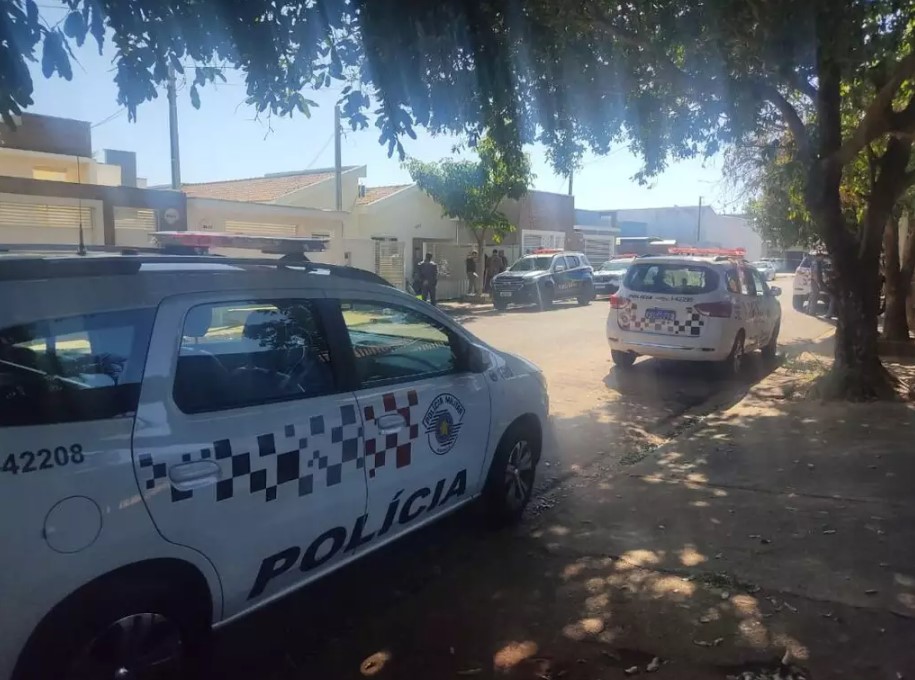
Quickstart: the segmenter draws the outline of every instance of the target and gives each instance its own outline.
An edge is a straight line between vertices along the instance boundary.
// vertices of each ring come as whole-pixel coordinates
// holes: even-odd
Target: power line
[[[306,169],[311,169],[316,163],[321,156],[334,138],[333,132],[328,138],[324,144],[312,160],[306,167]]]
[[[91,125],[90,128],[95,128],[104,124],[110,122],[121,115],[126,111],[126,107],[122,107],[102,120]]]

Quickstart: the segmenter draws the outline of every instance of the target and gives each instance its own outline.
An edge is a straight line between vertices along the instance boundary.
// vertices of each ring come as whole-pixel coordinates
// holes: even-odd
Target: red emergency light
[[[550,254],[566,252],[561,248],[537,248],[532,251],[532,254]]]

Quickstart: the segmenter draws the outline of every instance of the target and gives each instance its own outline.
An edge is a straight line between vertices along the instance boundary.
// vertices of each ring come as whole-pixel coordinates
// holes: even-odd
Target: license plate
[[[673,310],[653,308],[646,310],[645,317],[647,321],[659,321],[672,322],[676,320],[676,312]]]
[[[507,298],[511,298],[512,296],[512,292],[510,291],[503,291],[499,293],[500,297]]]

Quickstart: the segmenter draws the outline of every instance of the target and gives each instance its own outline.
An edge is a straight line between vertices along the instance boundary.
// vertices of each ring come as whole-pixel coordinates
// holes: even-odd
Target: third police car
[[[149,665],[188,664],[212,625],[230,621],[480,497],[493,523],[516,521],[530,498],[537,462],[550,439],[546,385],[541,372],[528,362],[488,346],[434,308],[388,286],[372,273],[308,263],[92,253],[82,256],[6,255],[0,264],[0,492],[5,510],[0,517],[4,568],[0,573],[0,678],[32,679],[144,677]]]
[[[610,298],[611,308],[605,326],[613,362],[623,368],[631,366],[639,355],[679,360],[716,362],[725,373],[735,374],[739,371],[746,351],[760,349],[768,356],[775,356],[780,325],[781,309],[777,297],[782,290],[768,284],[760,272],[745,262],[725,257],[647,256],[635,260],[628,269],[619,291]]]

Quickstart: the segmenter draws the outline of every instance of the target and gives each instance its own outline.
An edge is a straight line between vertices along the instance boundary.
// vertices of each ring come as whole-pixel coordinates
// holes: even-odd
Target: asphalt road
[[[767,365],[758,354],[749,358],[743,377],[735,382],[721,381],[707,363],[670,362],[641,357],[631,371],[617,371],[611,362],[604,329],[609,305],[604,297],[583,308],[572,302],[557,304],[554,309],[542,312],[532,307],[512,308],[505,312],[486,311],[457,316],[468,329],[496,347],[525,357],[541,367],[548,379],[551,403],[561,451],[541,472],[541,478],[547,480],[565,471],[575,471],[598,458],[617,459],[635,448],[655,445],[675,432],[684,418],[729,406],[742,397],[748,387],[771,371],[776,365]],[[795,311],[791,304],[792,276],[779,276],[773,284],[781,288],[782,319],[780,337],[780,354],[823,335],[832,327],[827,322]]]
[[[512,549],[528,551],[516,543],[529,525],[523,525],[516,536],[482,532],[473,508],[424,529],[224,629],[217,636],[215,677],[234,679],[351,678],[433,678],[472,675],[492,677],[492,649],[513,639],[511,626],[538,625],[524,619],[527,602],[506,600],[512,579],[509,562],[525,559]],[[547,375],[559,452],[544,460],[538,471],[539,484],[530,514],[546,512],[569,493],[566,481],[578,474],[599,482],[644,457],[645,453],[703,414],[730,407],[775,366],[753,356],[740,381],[716,380],[707,365],[640,359],[631,371],[619,372],[612,365],[603,332],[609,303],[601,299],[585,307],[562,303],[546,313],[523,308],[500,313],[479,309],[454,313],[471,331],[498,347],[524,356],[538,364]],[[829,330],[828,323],[795,312],[790,305],[791,277],[776,282],[785,292],[782,297],[781,352],[816,339]],[[556,574],[544,573],[522,588],[532,598],[553,597]],[[511,677],[541,677],[545,675],[510,673]],[[631,661],[623,655],[621,668]],[[623,677],[621,672],[600,677]]]

